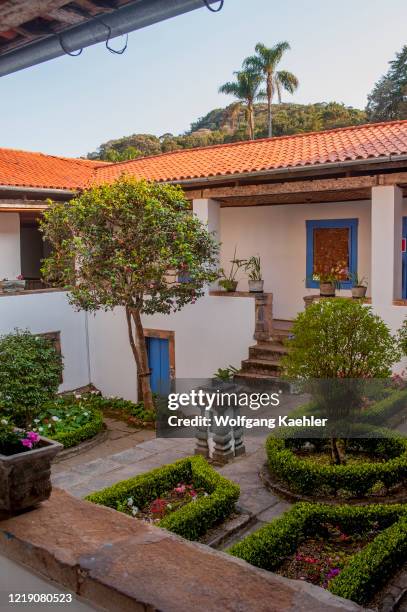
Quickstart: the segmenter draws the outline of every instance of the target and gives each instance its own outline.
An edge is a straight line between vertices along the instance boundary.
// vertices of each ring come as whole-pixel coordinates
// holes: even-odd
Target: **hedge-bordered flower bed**
[[[195,486],[204,488],[208,495],[188,504],[166,516],[159,522],[159,526],[191,540],[195,540],[206,533],[210,528],[223,521],[233,512],[240,493],[239,486],[220,475],[207,463],[203,457],[197,456],[185,458],[118,483],[112,486],[91,494],[85,498],[89,501],[116,509],[129,498],[140,508],[167,492],[181,482],[193,482]]]
[[[227,552],[263,569],[270,570],[277,570],[286,557],[294,553],[301,542],[315,535],[323,523],[329,522],[340,527],[345,533],[361,532],[370,528],[377,523],[383,530],[373,541],[352,557],[340,574],[329,582],[328,588],[332,593],[365,605],[373,595],[386,581],[407,559],[407,508],[401,505],[339,506],[303,503],[299,503],[279,518],[266,525],[240,542],[232,546]]]
[[[84,441],[93,437],[104,428],[102,412],[90,404],[80,396],[69,395],[62,396],[44,405],[42,410],[34,420],[32,424],[32,430],[42,435],[59,442],[66,448],[75,446]]]
[[[307,441],[306,435],[289,439],[284,436],[277,437],[273,435],[269,436],[266,443],[267,460],[270,472],[288,484],[293,491],[306,495],[312,495],[321,491],[328,491],[330,495],[335,495],[341,490],[358,497],[367,495],[375,485],[382,484],[388,489],[393,486],[404,482],[407,478],[407,440],[391,431],[366,428],[366,432],[362,432],[363,426],[359,425],[354,431],[369,437],[361,437],[347,442],[357,446],[359,450],[388,459],[383,462],[365,462],[343,465],[325,465],[312,461],[312,453],[307,461],[296,455],[293,449]],[[309,441],[315,445],[325,444],[327,440],[310,437]]]

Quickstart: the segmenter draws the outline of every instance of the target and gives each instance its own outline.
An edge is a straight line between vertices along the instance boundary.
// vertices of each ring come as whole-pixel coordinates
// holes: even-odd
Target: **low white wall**
[[[5,278],[10,279],[15,279],[21,272],[20,245],[20,218],[18,213],[0,213],[0,280]]]
[[[335,202],[315,204],[300,204],[267,206],[229,207],[221,208],[220,232],[221,250],[221,265],[228,271],[236,245],[238,258],[244,259],[254,255],[260,255],[265,286],[265,291],[273,293],[273,307],[275,318],[293,319],[304,307],[303,297],[310,294],[318,293],[318,289],[309,289],[305,287],[306,269],[306,220],[358,218],[358,275],[367,277],[371,282],[371,200],[355,202]],[[239,285],[238,290],[247,291],[247,278],[243,270],[238,273]],[[407,216],[407,199],[403,201],[403,214]],[[350,295],[350,291],[343,291],[338,294]],[[369,285],[367,295],[371,295]]]
[[[64,359],[64,367],[63,384],[60,389],[61,391],[74,389],[89,384],[89,366],[87,346],[86,317],[84,312],[77,313],[69,304],[66,292],[46,292],[44,293],[23,294],[12,296],[0,295],[0,335],[12,332],[15,328],[26,329],[34,333],[61,332],[61,346]]]
[[[248,358],[248,347],[255,342],[253,338],[255,318],[255,310],[254,299],[241,297],[237,298],[227,297],[205,296],[195,304],[186,306],[179,312],[169,315],[143,316],[143,324],[145,328],[170,331],[175,331],[175,365],[177,378],[205,378],[210,376],[220,367],[225,367],[231,364],[238,367],[242,359]],[[135,400],[137,396],[137,383],[136,370],[127,335],[127,328],[124,311],[118,308],[113,312],[102,312],[89,316],[89,331],[91,362],[91,380],[106,395],[116,395]]]

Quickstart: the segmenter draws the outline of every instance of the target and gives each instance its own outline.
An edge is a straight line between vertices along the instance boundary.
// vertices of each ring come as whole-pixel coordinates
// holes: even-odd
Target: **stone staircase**
[[[249,347],[249,358],[242,361],[242,366],[240,371],[235,375],[234,379],[238,382],[248,384],[274,382],[278,381],[281,374],[281,357],[286,354],[287,350],[284,344],[290,333],[292,325],[292,321],[288,320],[277,319],[273,320],[271,337],[267,340],[258,341],[255,345]]]

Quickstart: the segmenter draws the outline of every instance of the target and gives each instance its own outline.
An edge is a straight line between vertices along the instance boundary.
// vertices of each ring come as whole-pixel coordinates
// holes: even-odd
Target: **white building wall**
[[[61,346],[64,359],[64,367],[63,384],[60,389],[61,391],[74,389],[89,384],[89,366],[87,345],[86,316],[83,312],[77,313],[69,304],[66,292],[45,292],[43,293],[30,293],[8,296],[4,294],[0,296],[0,335],[12,332],[16,328],[23,330],[27,329],[34,333],[61,332]]]
[[[21,274],[20,243],[20,218],[18,213],[0,213],[0,280],[5,278],[10,279],[14,279]]]
[[[175,331],[175,362],[177,378],[208,378],[220,367],[224,368],[229,365],[239,366],[241,360],[247,358],[249,345],[256,343],[253,339],[255,318],[254,298],[205,296],[196,302],[171,315],[156,315],[143,317],[143,324],[145,328],[170,331]],[[112,312],[102,312],[89,316],[89,328],[92,382],[106,395],[116,395],[135,400],[137,396],[137,385],[136,368],[128,341],[126,320],[124,310],[119,308]]]
[[[371,282],[371,200],[356,202],[337,202],[331,203],[236,207],[221,208],[220,234],[221,245],[221,265],[227,270],[236,245],[238,258],[244,259],[254,255],[260,255],[264,280],[264,291],[273,293],[273,309],[275,318],[293,319],[304,307],[303,296],[318,293],[318,289],[309,289],[305,287],[306,269],[306,220],[358,218],[358,276],[366,276]],[[238,290],[247,291],[247,277],[242,269],[238,274],[239,283]],[[403,202],[403,214],[407,216],[407,200]],[[351,291],[344,291],[337,293],[349,296]],[[371,295],[369,285],[367,295]]]

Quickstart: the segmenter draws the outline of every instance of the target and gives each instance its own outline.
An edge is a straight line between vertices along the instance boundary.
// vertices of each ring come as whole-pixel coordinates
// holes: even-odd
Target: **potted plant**
[[[248,283],[250,292],[262,293],[263,291],[264,280],[262,279],[261,270],[261,262],[259,256],[253,256],[244,262],[244,268],[247,273],[248,272],[249,279]]]
[[[50,468],[52,460],[62,447],[60,443],[44,438],[35,432],[17,428],[5,417],[0,417],[0,516],[10,516],[32,507],[49,498],[52,489],[50,477],[51,472]]]
[[[238,282],[235,278],[237,273],[241,267],[243,267],[245,263],[245,260],[240,260],[236,258],[236,247],[235,247],[233,260],[230,260],[231,266],[230,270],[227,275],[222,267],[219,271],[219,278],[218,283],[225,291],[230,292],[235,292],[237,288]]]
[[[368,284],[366,277],[359,278],[357,273],[352,273],[349,277],[352,283],[352,287],[351,291],[352,295],[352,298],[356,299],[360,299],[365,298]]]
[[[1,285],[2,290],[6,293],[13,292],[19,292],[25,290],[26,281],[24,279],[23,275],[19,275],[17,278],[12,280],[5,278],[2,280]]]

